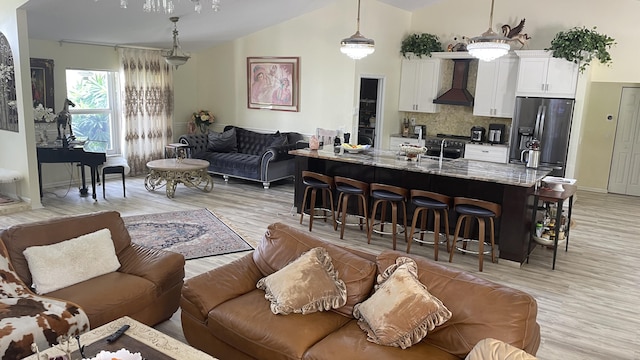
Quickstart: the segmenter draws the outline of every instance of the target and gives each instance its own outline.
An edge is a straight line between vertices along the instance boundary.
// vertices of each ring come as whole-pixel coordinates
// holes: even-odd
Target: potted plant
[[[566,59],[580,65],[578,70],[582,73],[595,57],[601,63],[607,65],[612,62],[611,56],[608,51],[615,43],[615,39],[603,34],[599,34],[596,30],[596,26],[590,29],[584,27],[575,27],[568,30],[557,33],[551,43],[551,47],[544,49],[553,51],[553,57]]]
[[[438,52],[442,51],[442,44],[436,35],[425,33],[418,34],[418,32],[407,36],[401,43],[401,53],[405,58],[409,58],[408,53],[412,53],[420,59],[423,55],[430,56],[432,52]]]

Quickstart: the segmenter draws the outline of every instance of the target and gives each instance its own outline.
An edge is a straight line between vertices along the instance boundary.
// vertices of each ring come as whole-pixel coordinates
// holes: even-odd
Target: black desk
[[[88,190],[86,186],[84,166],[89,166],[91,171],[92,190],[92,194],[94,201],[96,198],[96,179],[98,171],[98,167],[106,161],[106,153],[100,152],[93,152],[85,151],[82,146],[72,147],[73,148],[53,147],[37,147],[38,170],[40,191],[40,195],[42,198],[42,174],[41,163],[78,163],[81,165],[82,187],[80,191],[81,196],[88,196]]]

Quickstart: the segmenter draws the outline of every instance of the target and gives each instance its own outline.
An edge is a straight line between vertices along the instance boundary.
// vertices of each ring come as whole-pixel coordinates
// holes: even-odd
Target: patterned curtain
[[[131,175],[147,174],[146,163],[151,160],[162,158],[164,154],[164,148],[172,139],[173,97],[173,88],[172,71],[161,55],[160,51],[125,48],[120,48],[121,68],[120,67],[121,85],[124,90],[122,96],[123,100],[122,115],[123,122],[124,152],[131,170]]]

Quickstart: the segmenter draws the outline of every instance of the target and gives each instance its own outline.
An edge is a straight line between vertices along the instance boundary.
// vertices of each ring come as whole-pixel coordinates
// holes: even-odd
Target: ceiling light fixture
[[[170,21],[174,23],[173,38],[173,45],[170,51],[163,52],[162,56],[164,57],[166,62],[170,65],[177,69],[178,66],[185,64],[190,57],[189,55],[185,54],[182,50],[178,40],[178,36],[177,23],[180,17],[170,17]]]
[[[371,54],[375,51],[375,45],[374,40],[366,38],[360,34],[359,30],[360,24],[360,0],[358,0],[357,25],[357,31],[352,36],[341,41],[341,47],[340,51],[348,56],[353,59],[357,60],[365,57]]]
[[[472,38],[467,46],[467,49],[470,55],[484,61],[491,61],[507,54],[510,49],[508,42],[509,38],[499,35],[493,31],[492,27],[494,4],[494,0],[491,0],[491,7],[489,25],[489,29],[480,36]]]
[[[171,14],[174,12],[175,8],[173,0],[144,0],[143,7],[143,11],[148,12],[163,12],[166,14]],[[216,12],[220,10],[220,0],[210,0],[212,10]],[[191,0],[192,3],[194,3],[196,12],[200,13],[202,9],[202,5],[201,0],[196,0]],[[128,0],[120,0],[120,4],[121,8],[128,8]],[[202,0],[203,2],[208,0]]]

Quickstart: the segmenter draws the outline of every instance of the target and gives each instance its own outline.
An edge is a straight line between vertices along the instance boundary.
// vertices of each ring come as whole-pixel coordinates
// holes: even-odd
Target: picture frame
[[[300,57],[247,57],[247,98],[248,108],[253,109],[257,109],[299,112],[299,96],[300,92],[299,85]]]
[[[54,85],[54,76],[53,74],[54,60],[50,59],[30,58],[31,86],[32,86],[33,106],[34,108],[41,104],[46,108],[51,108],[55,114]]]

